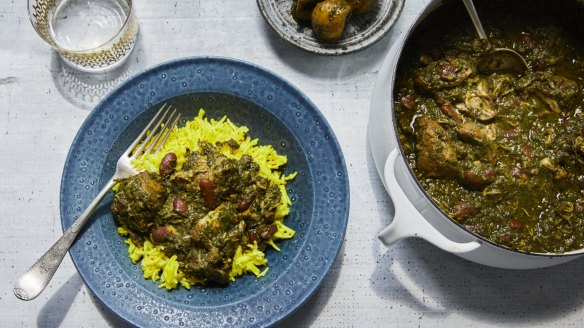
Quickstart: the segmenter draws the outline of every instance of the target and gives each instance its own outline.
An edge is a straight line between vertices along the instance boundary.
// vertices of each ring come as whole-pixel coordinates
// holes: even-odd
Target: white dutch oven
[[[495,244],[484,238],[470,232],[450,218],[435,206],[417,182],[403,156],[403,152],[398,142],[393,111],[393,89],[397,65],[404,46],[418,25],[432,12],[447,0],[436,0],[429,2],[404,35],[399,38],[386,57],[383,63],[373,91],[369,119],[369,137],[375,164],[384,184],[394,203],[395,213],[392,223],[381,232],[378,237],[384,245],[389,246],[403,238],[419,237],[448,252],[477,263],[500,268],[525,269],[545,267],[564,263],[584,255],[584,249],[560,254],[530,254],[511,250]]]

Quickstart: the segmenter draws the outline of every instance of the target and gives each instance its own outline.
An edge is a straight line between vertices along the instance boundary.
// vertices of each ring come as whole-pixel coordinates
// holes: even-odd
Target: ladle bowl
[[[520,75],[529,70],[529,66],[525,60],[520,54],[513,50],[508,48],[493,48],[490,43],[484,30],[477,13],[472,0],[462,0],[466,8],[476,29],[480,39],[486,42],[490,51],[483,56],[479,61],[477,65],[478,72],[487,73],[510,73]]]

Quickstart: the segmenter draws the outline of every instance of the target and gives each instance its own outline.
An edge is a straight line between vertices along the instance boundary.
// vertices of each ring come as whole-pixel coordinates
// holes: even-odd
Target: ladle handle
[[[479,18],[475,8],[472,0],[463,0],[463,2],[468,12],[480,38],[488,41],[487,37]]]

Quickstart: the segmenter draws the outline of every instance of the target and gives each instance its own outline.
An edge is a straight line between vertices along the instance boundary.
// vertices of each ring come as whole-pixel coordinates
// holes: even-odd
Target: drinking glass
[[[132,0],[28,0],[28,10],[30,20],[38,35],[58,52],[66,63],[75,68],[87,72],[103,72],[120,66],[129,55],[134,47],[138,32],[138,26],[132,5]]]

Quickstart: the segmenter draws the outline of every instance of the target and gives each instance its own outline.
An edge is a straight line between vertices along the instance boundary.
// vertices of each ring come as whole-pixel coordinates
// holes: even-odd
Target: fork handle
[[[115,184],[114,178],[111,178],[85,210],[44,255],[33,264],[28,271],[21,276],[16,282],[13,290],[15,295],[22,300],[29,301],[37,297],[46,287],[58,268],[64,257],[75,240],[82,228],[93,213],[96,207]]]

